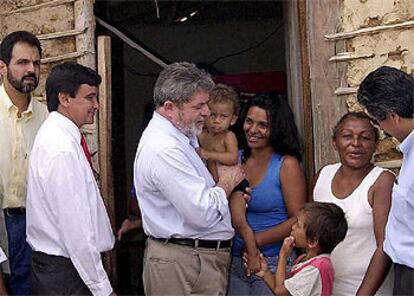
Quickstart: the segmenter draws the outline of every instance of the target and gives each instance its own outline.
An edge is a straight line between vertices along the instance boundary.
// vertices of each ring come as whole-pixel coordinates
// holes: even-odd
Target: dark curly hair
[[[282,95],[268,94],[259,94],[250,99],[243,108],[239,117],[237,124],[237,130],[239,145],[244,153],[244,158],[248,158],[251,152],[248,146],[245,134],[243,130],[243,124],[246,118],[248,112],[251,107],[257,107],[265,110],[267,114],[270,128],[270,143],[273,149],[273,151],[282,155],[290,155],[295,157],[301,162],[301,150],[298,131],[294,119],[292,111],[288,104],[286,96]]]
[[[307,239],[312,240],[318,240],[321,253],[331,253],[334,248],[345,238],[348,228],[348,226],[344,211],[338,206],[332,203],[318,202],[312,202],[308,203],[305,203],[301,210],[307,218],[305,226]]]

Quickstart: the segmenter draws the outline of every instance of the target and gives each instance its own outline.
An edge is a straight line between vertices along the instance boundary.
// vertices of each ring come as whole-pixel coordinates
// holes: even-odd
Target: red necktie
[[[84,153],[86,157],[94,175],[95,175],[98,173],[94,170],[93,165],[91,155],[87,145],[86,140],[83,134],[81,134],[81,145]],[[113,218],[108,210],[107,205],[106,205],[104,200],[103,200],[105,208],[109,218],[111,226],[113,231],[115,230],[114,223],[113,224],[114,219]]]
[[[91,155],[87,145],[86,140],[83,134],[81,134],[81,145],[83,149],[85,155],[88,161],[93,172],[95,173],[93,166]]]

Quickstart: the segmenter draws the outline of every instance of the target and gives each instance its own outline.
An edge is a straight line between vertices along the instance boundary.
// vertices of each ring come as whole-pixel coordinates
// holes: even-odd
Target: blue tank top
[[[271,159],[264,177],[261,183],[252,189],[251,201],[250,199],[246,213],[247,221],[254,233],[268,229],[285,221],[289,218],[281,189],[280,178],[280,170],[284,157],[278,154],[274,153]],[[282,244],[282,240],[277,242],[263,246],[260,248],[265,257],[278,256]],[[232,247],[233,256],[240,256],[241,249],[244,244],[240,235],[237,232],[233,240],[233,249]]]

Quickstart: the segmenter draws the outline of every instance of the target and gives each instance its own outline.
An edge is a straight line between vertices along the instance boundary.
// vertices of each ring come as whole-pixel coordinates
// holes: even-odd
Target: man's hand
[[[122,235],[129,231],[133,229],[137,229],[142,227],[142,223],[141,219],[137,219],[133,220],[128,218],[129,219],[125,219],[122,224],[120,229],[118,230],[116,234],[117,240],[121,240],[122,239]]]
[[[209,152],[207,150],[200,147],[196,148],[196,151],[201,158],[205,160],[208,160],[209,158]]]
[[[245,178],[245,174],[241,166],[240,165],[228,166],[217,164],[217,170],[219,179],[217,183],[217,186],[223,188],[225,191],[227,196],[230,197],[230,195],[234,187],[238,184]]]

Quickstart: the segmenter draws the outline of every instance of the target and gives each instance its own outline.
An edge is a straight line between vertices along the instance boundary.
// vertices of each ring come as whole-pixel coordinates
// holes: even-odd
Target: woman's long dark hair
[[[266,111],[268,118],[270,130],[270,143],[273,149],[273,151],[282,155],[290,155],[296,157],[300,162],[302,158],[298,132],[292,111],[287,102],[287,96],[270,94],[259,94],[250,99],[243,108],[240,114],[237,125],[239,146],[244,152],[244,158],[249,158],[251,151],[248,145],[243,128],[243,124],[250,108],[255,106]]]

